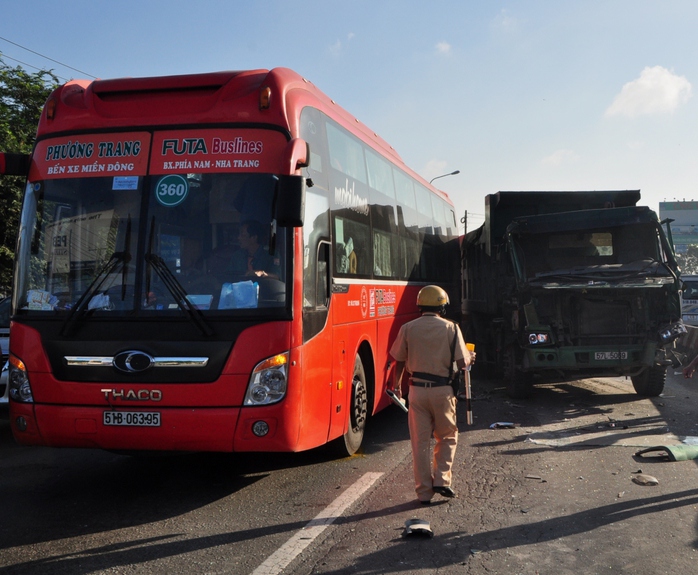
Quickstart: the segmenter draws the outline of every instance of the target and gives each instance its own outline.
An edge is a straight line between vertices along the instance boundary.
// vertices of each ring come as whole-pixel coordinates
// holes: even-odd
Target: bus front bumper
[[[191,408],[159,407],[155,409],[124,407],[114,410],[107,407],[81,406],[58,406],[10,401],[10,422],[14,438],[20,445],[101,449],[122,451],[211,451],[222,452],[245,451],[295,451],[298,431],[284,429],[279,426],[274,406],[259,408],[217,407],[201,407]],[[157,425],[153,425],[154,416],[148,416],[148,425],[143,425],[144,415],[158,412]],[[254,426],[262,420],[266,425]],[[122,414],[116,419],[113,414]],[[130,414],[128,421],[124,416]]]

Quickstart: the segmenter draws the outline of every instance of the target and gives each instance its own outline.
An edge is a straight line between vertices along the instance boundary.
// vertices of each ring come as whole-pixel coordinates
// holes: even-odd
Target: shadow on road
[[[157,453],[128,456],[98,450],[22,447],[14,443],[6,413],[5,419],[0,419],[0,491],[3,501],[0,517],[0,550],[14,547],[144,525],[182,515],[227,497],[250,486],[277,470],[304,467],[322,466],[337,460],[328,448],[320,448],[300,453],[211,453],[177,454]],[[408,438],[405,416],[396,408],[391,407],[370,420],[361,454],[370,455],[378,454],[391,444]],[[309,469],[309,474],[322,472]],[[38,509],[40,521],[34,516]]]
[[[652,521],[651,515],[678,508],[693,506],[698,503],[698,488],[635,501],[621,501],[581,512],[530,523],[487,530],[472,535],[461,532],[448,532],[435,535],[433,539],[404,539],[398,535],[391,541],[392,545],[375,553],[358,556],[350,572],[364,575],[418,571],[433,572],[454,565],[465,565],[473,553],[512,550],[519,547],[539,544],[579,534],[590,533],[605,526],[639,516],[646,516],[649,525]],[[346,569],[322,570],[323,575],[345,575]],[[359,515],[354,520],[363,518]]]

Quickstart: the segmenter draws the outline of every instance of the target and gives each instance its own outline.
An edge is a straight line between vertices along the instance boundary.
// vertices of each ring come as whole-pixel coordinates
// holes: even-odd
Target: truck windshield
[[[15,284],[18,296],[17,307],[20,313],[57,313],[94,312],[155,314],[180,313],[192,306],[208,315],[223,311],[285,306],[287,240],[283,233],[277,234],[270,254],[272,207],[276,180],[271,174],[192,174],[185,175],[71,178],[29,182],[24,202]]]
[[[576,270],[588,272],[590,267],[605,271],[642,272],[651,267],[656,274],[656,262],[661,261],[661,251],[654,224],[640,224],[614,227],[602,230],[585,230],[521,235],[513,238],[516,254],[525,278],[532,279],[556,272],[570,273]]]

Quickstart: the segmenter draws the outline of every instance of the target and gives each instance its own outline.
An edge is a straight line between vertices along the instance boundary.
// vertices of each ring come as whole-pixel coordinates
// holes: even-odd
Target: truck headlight
[[[9,392],[9,396],[12,400],[23,403],[33,403],[33,397],[25,364],[20,359],[13,355],[9,356],[9,373],[8,378]]]
[[[541,332],[534,333],[528,333],[528,341],[530,345],[545,345],[551,343],[551,338],[549,333]]]
[[[253,371],[249,382],[244,402],[244,404],[253,406],[273,404],[281,400],[285,395],[287,387],[287,368],[289,353],[285,353],[274,356],[263,361],[258,364]]]
[[[687,332],[686,328],[682,321],[679,321],[664,327],[659,330],[658,334],[660,342],[665,345],[674,341]]]

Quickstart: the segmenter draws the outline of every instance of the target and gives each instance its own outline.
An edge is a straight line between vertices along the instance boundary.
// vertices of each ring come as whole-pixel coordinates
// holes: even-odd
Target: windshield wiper
[[[565,269],[548,272],[537,273],[533,279],[536,280],[543,280],[549,278],[584,279],[595,280],[605,278],[618,280],[631,278],[650,273],[656,276],[659,269],[660,263],[656,260],[639,260],[628,264],[612,264],[617,267],[604,266],[604,265],[589,267]]]
[[[70,335],[73,331],[73,327],[78,320],[89,310],[89,303],[94,296],[99,292],[110,274],[114,272],[117,265],[122,264],[122,278],[121,299],[124,300],[126,295],[126,283],[128,271],[128,264],[132,258],[130,251],[131,233],[131,217],[129,213],[128,217],[123,251],[114,253],[95,277],[86,290],[73,307],[65,321],[61,331],[61,335]]]
[[[122,276],[121,297],[122,303],[125,299],[126,295],[126,283],[128,272],[128,265],[126,265],[131,259],[130,249],[131,237],[131,217],[129,212],[128,216],[127,225],[125,237],[124,257],[129,259],[124,261],[124,264],[122,268]]]
[[[200,330],[206,336],[210,336],[215,333],[207,323],[201,311],[190,302],[187,296],[187,292],[182,286],[168,267],[162,257],[153,253],[153,249],[155,228],[155,217],[153,216],[151,221],[150,232],[148,243],[148,253],[145,254],[144,259],[148,267],[154,269],[179,306],[187,315],[190,319]],[[149,268],[146,272],[146,299],[150,290],[150,273]]]
[[[167,266],[162,257],[155,254],[149,253],[145,255],[145,262],[154,269],[179,306],[199,329],[206,336],[212,336],[214,332],[205,320],[204,316],[198,308],[194,306],[188,298],[188,294],[171,271]]]
[[[131,254],[127,251],[122,252],[114,252],[110,258],[105,264],[70,311],[65,321],[61,330],[61,335],[72,335],[76,322],[84,316],[89,310],[89,303],[92,299],[102,288],[106,281],[119,265],[127,267],[127,263],[131,260]]]
[[[590,272],[588,267],[583,268],[569,269],[563,269],[547,272],[540,272],[535,274],[534,279],[540,279],[552,277],[577,277]]]

